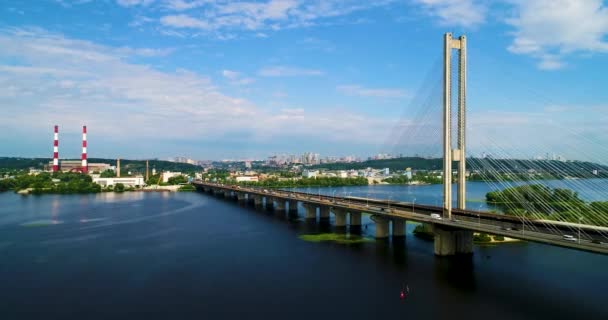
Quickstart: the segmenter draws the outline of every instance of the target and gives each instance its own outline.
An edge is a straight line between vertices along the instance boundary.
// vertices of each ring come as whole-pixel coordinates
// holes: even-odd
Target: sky
[[[311,151],[326,156],[356,155],[364,157],[377,153],[440,155],[440,136],[443,33],[467,36],[467,135],[469,155],[478,155],[484,152],[500,157],[530,157],[554,153],[569,159],[608,162],[608,2],[599,0],[369,0],[365,1],[345,0],[97,0],[3,1],[0,7],[0,107],[2,111],[0,156],[51,157],[54,124],[60,127],[60,157],[79,158],[81,125],[88,125],[88,157],[161,158],[184,156],[196,159],[262,159],[273,154],[299,154]]]

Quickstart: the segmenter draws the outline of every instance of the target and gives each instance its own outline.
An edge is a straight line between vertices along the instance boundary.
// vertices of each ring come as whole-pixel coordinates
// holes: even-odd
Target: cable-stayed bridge
[[[426,145],[433,147],[441,146],[443,193],[443,201],[441,206],[353,197],[332,197],[291,191],[262,189],[200,181],[193,182],[197,189],[285,212],[287,207],[292,214],[297,214],[298,202],[304,207],[306,219],[316,219],[318,214],[320,221],[328,221],[330,213],[334,214],[336,227],[348,227],[352,233],[361,227],[361,214],[370,214],[375,224],[376,238],[401,237],[405,235],[405,221],[409,220],[432,225],[435,255],[472,254],[473,232],[487,233],[599,253],[608,254],[608,202],[598,202],[587,204],[574,192],[561,188],[551,189],[538,186],[548,179],[572,178],[574,165],[560,166],[553,161],[533,162],[526,160],[514,160],[508,150],[491,137],[483,137],[486,144],[491,144],[500,160],[488,158],[483,161],[472,161],[466,157],[467,141],[467,104],[466,87],[467,77],[466,38],[462,36],[456,39],[449,33],[444,35],[443,68],[441,86],[429,91],[425,99],[413,99],[422,107],[411,122],[401,125],[405,129],[397,140],[405,141],[405,146],[410,147],[416,144],[421,136],[431,137],[436,143],[425,141]],[[494,190],[505,190],[494,198],[501,200],[502,212],[483,212],[466,209],[466,180],[473,174],[489,183]],[[585,178],[568,180],[569,185],[582,187],[588,184]],[[441,116],[433,114],[432,107],[441,106]],[[600,189],[592,191],[601,196],[608,194],[607,190]],[[457,186],[456,197],[452,196],[453,178]],[[523,184],[530,188],[515,189]],[[442,103],[434,102],[439,95]],[[453,51],[459,52],[453,59]],[[587,174],[598,175],[598,171]]]

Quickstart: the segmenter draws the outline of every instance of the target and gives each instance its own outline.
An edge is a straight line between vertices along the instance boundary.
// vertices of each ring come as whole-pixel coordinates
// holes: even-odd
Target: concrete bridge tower
[[[459,39],[454,39],[451,33],[446,33],[444,37],[444,94],[443,131],[444,135],[443,144],[444,148],[443,181],[443,198],[444,218],[450,219],[452,207],[452,162],[458,162],[458,173],[457,180],[458,184],[457,201],[457,207],[460,209],[465,209],[466,197],[466,186],[465,182],[466,164],[465,150],[466,144],[465,136],[466,132],[466,37],[461,35]],[[451,90],[452,86],[451,79],[452,73],[451,68],[452,50],[457,49],[459,53],[458,74],[458,124],[456,149],[452,149],[451,111]]]
[[[443,177],[443,219],[452,219],[452,162],[458,162],[457,179],[457,208],[465,210],[466,200],[466,183],[465,179],[466,167],[466,158],[465,154],[466,144],[465,136],[466,130],[466,36],[461,36],[457,39],[453,38],[451,33],[446,33],[444,37],[444,85],[443,132],[444,136],[443,143],[444,150]],[[444,256],[458,254],[472,254],[473,235],[471,231],[452,228],[435,223],[433,227],[435,236],[434,243],[434,250],[436,255]],[[454,49],[459,52],[458,67],[458,122],[456,148],[453,150],[451,121],[452,117],[451,98],[451,91],[452,85],[451,81],[452,73],[451,67],[452,53]]]

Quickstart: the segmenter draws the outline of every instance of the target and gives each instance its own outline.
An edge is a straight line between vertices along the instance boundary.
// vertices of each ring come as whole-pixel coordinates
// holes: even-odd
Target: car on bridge
[[[574,242],[578,240],[578,239],[571,235],[563,235],[563,240],[570,241]]]
[[[438,214],[434,213],[429,216],[433,219],[439,220],[442,220],[442,217]]]

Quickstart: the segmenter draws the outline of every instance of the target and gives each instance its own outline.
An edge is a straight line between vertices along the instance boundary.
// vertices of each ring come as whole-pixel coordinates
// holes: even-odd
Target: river
[[[369,241],[356,244],[303,241],[299,235],[332,232],[332,228],[246,207],[202,193],[155,193],[131,192],[119,194],[21,196],[11,193],[0,194],[0,312],[2,319],[85,319],[135,318],[158,319],[347,319],[407,318],[412,319],[607,319],[608,257],[600,255],[531,243],[506,244],[490,247],[475,246],[473,257],[456,259],[434,257],[431,243],[411,236],[414,225],[407,224],[408,233],[404,241],[373,241],[373,223],[364,217],[364,235]],[[439,186],[371,186],[339,188],[335,191],[361,196],[386,195],[395,199],[434,204]],[[481,205],[484,191],[481,183],[469,183],[470,206]],[[404,284],[410,288],[409,296],[401,301],[398,294]],[[320,192],[335,193],[332,188]]]

